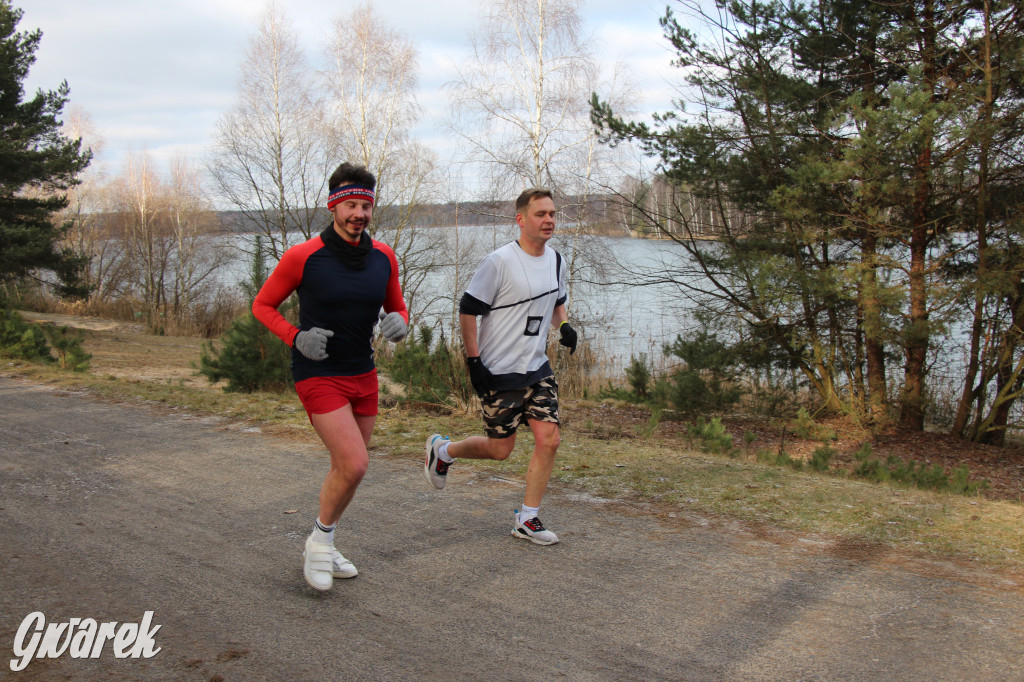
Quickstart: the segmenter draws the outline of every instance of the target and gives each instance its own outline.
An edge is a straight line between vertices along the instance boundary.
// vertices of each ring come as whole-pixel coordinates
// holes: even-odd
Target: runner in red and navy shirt
[[[400,341],[407,333],[408,315],[399,282],[397,260],[391,247],[370,238],[366,229],[372,217],[376,180],[364,167],[343,164],[330,177],[328,206],[334,219],[321,235],[288,249],[256,297],[252,307],[254,315],[292,349],[292,371],[297,393],[316,431],[330,452],[332,465],[321,489],[319,514],[305,548],[304,577],[311,586],[322,591],[330,590],[334,578],[356,577],[356,568],[334,546],[334,529],[364,476],[368,463],[367,449],[378,410],[378,383],[372,348],[373,329],[380,318],[381,333],[390,341]],[[277,309],[294,291],[299,297],[299,327],[294,327]]]

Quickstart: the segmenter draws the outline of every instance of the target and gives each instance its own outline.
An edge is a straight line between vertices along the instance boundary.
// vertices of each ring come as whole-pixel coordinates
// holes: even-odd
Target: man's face
[[[556,210],[553,200],[548,197],[535,197],[516,217],[517,224],[520,225],[522,238],[535,243],[546,243],[553,235],[555,227],[555,216]]]
[[[336,204],[332,210],[334,220],[335,230],[345,239],[350,242],[358,242],[363,232],[372,218],[373,208],[373,203],[365,199],[349,199]]]

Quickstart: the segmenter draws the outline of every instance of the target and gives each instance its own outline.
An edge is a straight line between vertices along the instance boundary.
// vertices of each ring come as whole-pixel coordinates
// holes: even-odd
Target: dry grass
[[[840,476],[823,475],[762,464],[749,455],[732,458],[701,453],[678,430],[667,435],[660,429],[652,431],[643,414],[609,405],[572,404],[563,405],[563,440],[554,474],[554,485],[600,498],[645,503],[653,512],[670,516],[694,514],[731,520],[774,531],[785,531],[845,545],[866,543],[951,559],[977,561],[1017,573],[1024,569],[1024,507],[1019,503],[876,485]],[[1,373],[86,391],[110,400],[142,402],[259,423],[263,430],[304,439],[315,439],[295,394],[228,394],[195,375],[202,340],[185,337],[152,337],[129,325],[87,319],[74,322],[86,332],[85,349],[93,355],[91,372],[80,375],[12,360],[0,362]],[[436,431],[457,438],[482,432],[477,414],[398,405],[382,409],[374,436],[374,448],[388,456],[419,462],[425,436]],[[452,474],[473,470],[518,480],[524,476],[533,439],[524,434],[508,462],[460,462]],[[25,313],[26,320],[68,322],[55,316]]]

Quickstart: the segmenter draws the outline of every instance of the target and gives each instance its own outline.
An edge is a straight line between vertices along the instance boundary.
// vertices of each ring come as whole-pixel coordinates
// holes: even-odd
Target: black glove
[[[577,333],[571,326],[568,321],[565,321],[560,324],[559,329],[561,337],[559,343],[564,346],[570,348],[570,355],[574,353],[577,347],[578,337]]]
[[[466,361],[471,381],[476,394],[481,398],[491,390],[491,385],[493,376],[489,369],[483,364],[479,356],[466,357]]]

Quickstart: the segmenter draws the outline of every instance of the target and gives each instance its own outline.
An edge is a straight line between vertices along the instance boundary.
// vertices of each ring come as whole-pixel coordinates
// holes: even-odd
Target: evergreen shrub
[[[57,357],[57,363],[63,369],[78,372],[88,371],[90,364],[91,355],[83,350],[84,333],[80,330],[72,329],[66,326],[60,326],[48,324],[43,329]]]
[[[234,320],[216,343],[208,342],[203,344],[198,372],[213,383],[223,380],[228,381],[223,390],[227,392],[253,392],[261,390],[283,392],[292,386],[292,378],[290,369],[291,349],[277,337],[249,311]],[[247,301],[253,300],[269,274],[266,262],[266,253],[260,236],[256,236],[247,279],[240,284]],[[288,302],[281,307],[282,313],[288,313],[295,305]]]
[[[716,335],[703,328],[685,337],[679,335],[672,344],[665,344],[664,354],[679,358],[684,361],[684,366],[675,370],[671,376],[671,383],[667,388],[668,398],[674,407],[686,416],[705,411],[723,411],[737,403],[742,395],[737,377],[740,361],[739,350],[718,340]]]
[[[33,362],[51,363],[57,362],[61,368],[76,371],[86,371],[89,367],[90,355],[81,347],[85,335],[79,330],[74,330],[66,326],[59,326],[51,324],[37,325],[26,322],[19,313],[8,308],[0,308],[0,354]],[[52,351],[56,351],[57,358],[54,358]]]
[[[405,400],[422,402],[439,403],[466,402],[472,393],[471,386],[461,353],[442,337],[435,345],[433,328],[420,324],[415,334],[411,333],[404,341],[396,345],[390,358],[379,356],[379,361],[391,379],[405,387]]]
[[[640,402],[646,401],[648,397],[651,374],[647,361],[647,356],[644,352],[637,357],[631,357],[631,361],[629,366],[626,370],[626,376],[636,400]]]
[[[25,322],[21,315],[13,310],[5,308],[0,310],[0,352],[9,357],[17,358],[33,362],[53,362],[46,336],[41,327]]]
[[[714,454],[723,454],[733,457],[737,455],[737,451],[733,446],[732,439],[722,424],[720,418],[714,418],[707,420],[702,417],[698,417],[695,423],[688,427],[688,434],[697,440],[704,451]]]

